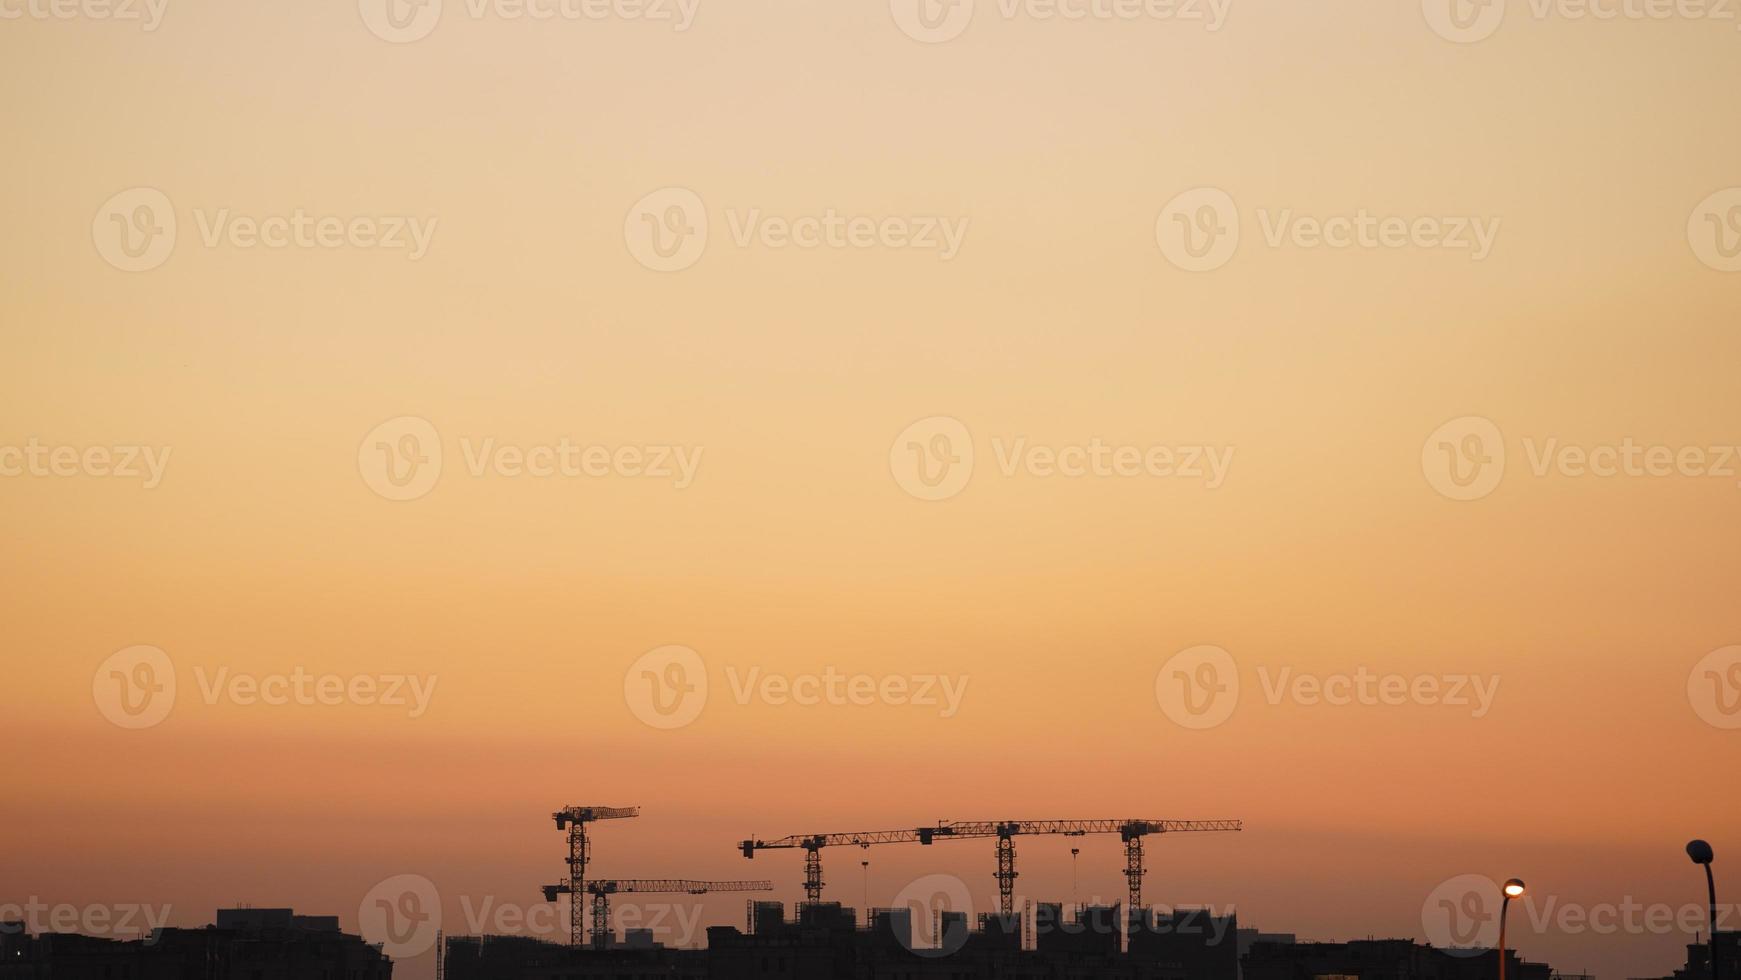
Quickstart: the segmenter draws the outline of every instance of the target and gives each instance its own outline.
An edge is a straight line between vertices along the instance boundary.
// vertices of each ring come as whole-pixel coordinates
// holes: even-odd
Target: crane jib
[[[744,858],[752,858],[758,849],[805,849],[805,890],[808,903],[821,902],[822,882],[820,851],[826,847],[851,845],[866,848],[874,845],[901,843],[933,844],[937,839],[977,839],[996,838],[1001,911],[1007,915],[1013,912],[1014,860],[1014,837],[1029,835],[1056,835],[1079,837],[1094,834],[1118,834],[1125,845],[1127,878],[1131,908],[1141,908],[1141,884],[1146,871],[1143,865],[1143,839],[1149,835],[1175,833],[1236,832],[1244,829],[1240,820],[1099,819],[1081,820],[947,822],[913,829],[837,834],[793,835],[768,841],[752,839],[739,842]]]

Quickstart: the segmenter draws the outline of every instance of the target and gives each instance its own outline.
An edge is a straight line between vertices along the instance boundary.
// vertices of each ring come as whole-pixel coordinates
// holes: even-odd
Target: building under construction
[[[685,980],[1099,980],[1295,980],[1325,977],[1382,977],[1386,980],[1495,980],[1499,958],[1494,950],[1442,950],[1405,940],[1368,940],[1345,943],[1294,943],[1278,937],[1241,934],[1234,919],[1196,910],[1132,915],[1122,951],[1119,906],[1090,906],[1067,918],[1061,905],[1043,903],[1033,909],[1033,941],[1024,948],[1020,918],[986,913],[970,924],[962,913],[940,912],[932,923],[915,923],[911,909],[871,909],[864,927],[856,910],[831,903],[800,905],[790,920],[780,902],[753,902],[745,927],[709,927],[705,950],[664,949],[644,936],[600,949],[580,949],[518,937],[452,938],[446,945],[446,980]],[[1525,962],[1510,953],[1507,976],[1516,980],[1558,980],[1548,966]]]
[[[567,874],[559,883],[542,887],[545,901],[570,900],[570,936],[567,945],[517,936],[449,937],[441,951],[440,980],[638,980],[644,978],[819,980],[922,980],[926,978],[1044,980],[1296,980],[1301,977],[1383,977],[1387,980],[1490,980],[1498,974],[1498,954],[1489,951],[1444,951],[1402,940],[1339,944],[1298,944],[1290,937],[1241,935],[1235,917],[1201,910],[1156,911],[1144,905],[1145,840],[1164,835],[1242,831],[1238,820],[1117,819],[947,822],[907,829],[744,839],[736,846],[746,860],[766,851],[802,851],[804,900],[789,919],[782,902],[750,901],[743,926],[709,926],[704,949],[667,949],[646,930],[628,930],[619,941],[611,925],[610,897],[771,890],[771,882],[592,877],[592,823],[638,817],[639,807],[569,806],[552,814],[567,840]],[[824,900],[823,852],[906,844],[925,847],[952,841],[981,841],[995,862],[999,910],[970,920],[964,911],[916,908],[869,909],[862,919],[856,910]],[[1128,901],[1121,905],[1081,907],[1069,916],[1060,902],[1016,907],[1016,839],[1104,835],[1122,840]],[[1506,974],[1516,980],[1550,980],[1551,970],[1510,955]]]

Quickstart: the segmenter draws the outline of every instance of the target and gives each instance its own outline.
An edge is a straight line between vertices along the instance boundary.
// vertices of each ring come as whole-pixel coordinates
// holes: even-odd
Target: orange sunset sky
[[[981,0],[964,32],[933,44],[904,32],[899,1],[702,0],[687,31],[635,17],[533,20],[450,0],[427,37],[382,38],[358,4],[168,0],[159,24],[33,14],[27,0],[0,1],[0,132],[0,448],[0,599],[3,656],[0,903],[168,904],[178,926],[239,902],[339,914],[349,930],[376,882],[413,873],[437,884],[451,933],[485,900],[531,907],[563,868],[551,811],[570,802],[642,806],[642,817],[598,828],[595,871],[615,877],[771,878],[784,902],[800,898],[801,854],[737,855],[738,839],[999,818],[1242,818],[1244,833],[1150,841],[1150,900],[1237,908],[1241,924],[1325,939],[1424,935],[1421,907],[1438,883],[1468,873],[1528,879],[1537,905],[1511,927],[1523,955],[1601,977],[1662,976],[1683,962],[1684,932],[1599,935],[1548,922],[1556,906],[1702,903],[1688,837],[1741,856],[1732,657],[1705,658],[1741,641],[1741,471],[1599,477],[1532,465],[1546,446],[1741,446],[1741,276],[1723,267],[1741,224],[1741,137],[1731,104],[1741,70],[1735,20],[1572,17],[1517,2],[1492,35],[1465,43],[1435,31],[1429,2],[1233,0],[1219,29],[1175,19],[1046,19]],[[996,905],[991,843],[824,853],[832,898],[882,905],[922,874],[959,875],[981,912]],[[693,479],[472,473],[478,448],[555,446],[699,451]],[[1425,246],[1331,248],[1268,235],[1277,221],[1362,215],[1479,221],[1497,230],[1488,254]],[[940,217],[966,229],[958,248],[792,247],[737,235],[747,221],[833,214],[874,219]],[[966,685],[956,712],[904,703],[798,705],[734,691],[744,676],[812,677],[827,670],[875,679],[944,676]],[[1231,460],[1220,484],[1177,474],[1067,477],[1004,459],[1022,446],[1213,447]],[[254,705],[207,686],[228,677],[412,675],[434,685],[425,711],[374,703]],[[428,248],[249,246],[211,227],[296,214],[424,221]],[[1068,902],[1077,845],[1083,897],[1122,898],[1118,841],[1021,840],[1019,896]],[[1277,682],[1374,674],[1493,679],[1490,705],[1313,703]],[[102,704],[108,657],[135,644],[162,649],[177,674],[173,711],[147,728],[115,725]],[[636,713],[637,657],[668,644],[696,651],[710,690],[693,723],[663,730]],[[1167,711],[1168,659],[1203,644],[1228,651],[1241,687],[1224,723],[1193,729]],[[1503,433],[1505,476],[1479,500],[1452,500],[1431,465],[1435,429],[1474,416]],[[665,187],[693,191],[709,220],[705,253],[686,269],[657,271],[635,240],[640,202]],[[1242,239],[1225,265],[1191,272],[1167,246],[1170,201],[1209,187],[1235,201]],[[105,203],[135,187],[159,191],[177,222],[173,252],[142,272],[112,262]],[[440,444],[441,477],[416,500],[388,500],[368,462],[379,425],[423,419]],[[973,447],[971,478],[947,500],[924,500],[900,467],[905,429],[958,419]],[[28,468],[31,443],[168,450],[160,480]],[[705,924],[741,924],[743,895],[706,898]],[[432,977],[429,955],[397,975]]]

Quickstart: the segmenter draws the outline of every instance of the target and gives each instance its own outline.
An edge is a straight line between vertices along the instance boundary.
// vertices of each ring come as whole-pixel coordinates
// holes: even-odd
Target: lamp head
[[[1513,878],[1505,882],[1502,889],[1504,894],[1507,898],[1516,898],[1525,894],[1526,888],[1525,883],[1519,879]]]
[[[1696,839],[1686,844],[1686,852],[1693,863],[1701,865],[1710,865],[1714,859],[1714,853],[1710,844],[1701,839]]]

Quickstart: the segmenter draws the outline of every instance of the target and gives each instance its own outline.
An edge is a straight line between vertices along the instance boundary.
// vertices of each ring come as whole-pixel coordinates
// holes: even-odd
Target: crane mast
[[[571,895],[570,922],[570,945],[578,947],[585,943],[585,905],[580,897],[586,890],[585,873],[590,857],[590,841],[587,831],[587,824],[601,820],[633,818],[639,815],[638,807],[570,806],[551,814],[558,830],[567,830],[567,856],[568,876],[557,884],[543,887],[546,902],[554,902],[557,895],[566,894]]]

